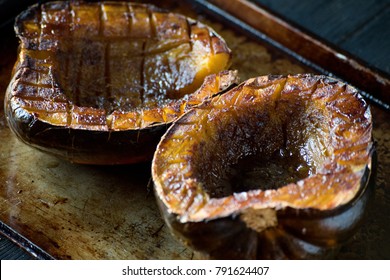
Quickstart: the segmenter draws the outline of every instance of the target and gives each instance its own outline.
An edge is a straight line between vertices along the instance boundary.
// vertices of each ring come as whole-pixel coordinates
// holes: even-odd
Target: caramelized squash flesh
[[[157,200],[168,225],[184,242],[211,258],[326,258],[354,233],[364,214],[371,191],[374,175],[372,128],[370,109],[356,89],[331,78],[306,74],[293,76],[267,76],[251,79],[232,89],[194,108],[174,123],[164,136],[159,144],[153,160],[152,170]]]

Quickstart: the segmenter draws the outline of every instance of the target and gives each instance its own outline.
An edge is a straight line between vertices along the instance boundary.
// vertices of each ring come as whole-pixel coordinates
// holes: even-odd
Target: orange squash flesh
[[[371,114],[368,106],[353,87],[328,77],[311,75],[267,76],[251,79],[232,89],[194,108],[174,123],[161,140],[153,159],[152,170],[157,200],[168,224],[176,234],[188,244],[212,258],[320,258],[326,256],[352,235],[362,218],[371,191],[368,185],[373,179],[373,151]]]
[[[231,54],[225,42],[210,28],[199,22],[175,13],[164,11],[150,5],[125,2],[101,2],[97,3],[58,1],[30,7],[17,18],[15,25],[16,33],[20,40],[19,55],[13,72],[13,76],[6,95],[5,106],[11,128],[24,142],[75,162],[98,164],[129,163],[136,162],[141,158],[151,158],[151,151],[144,156],[127,154],[123,155],[99,155],[98,149],[90,149],[90,160],[87,155],[89,147],[71,144],[81,135],[88,138],[88,132],[105,134],[103,137],[92,137],[94,141],[110,141],[110,133],[122,131],[137,135],[153,126],[165,127],[189,108],[213,93],[201,94],[197,93],[197,97],[191,97],[204,83],[206,77],[213,74],[218,81],[206,81],[214,84],[219,92],[219,78],[228,74],[217,74],[229,67]],[[54,139],[38,140],[35,135],[47,131],[38,131],[42,128],[58,131],[67,130],[71,136],[67,137],[68,143],[53,143]],[[122,149],[130,143],[112,143],[113,149]],[[139,136],[128,135],[132,142],[139,140]],[[99,149],[110,149],[110,145],[100,144]],[[79,142],[89,142],[83,138]],[[83,155],[79,157],[78,148]]]

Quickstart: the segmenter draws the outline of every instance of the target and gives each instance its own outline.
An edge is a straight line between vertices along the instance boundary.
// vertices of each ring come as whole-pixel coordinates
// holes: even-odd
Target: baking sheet
[[[20,235],[33,244],[28,251],[41,258],[72,259],[193,259],[196,255],[171,236],[161,217],[155,202],[150,182],[150,163],[124,166],[93,166],[72,164],[42,153],[23,144],[12,134],[6,123],[2,107],[0,113],[0,221],[18,235]],[[374,134],[378,149],[378,171],[375,201],[372,205],[365,222],[352,240],[342,248],[338,257],[344,259],[390,259],[390,225],[388,215],[390,208],[390,135],[389,112],[373,104],[372,109],[374,120]],[[234,54],[232,68],[238,69],[242,80],[259,75],[316,72],[290,56],[264,42],[249,37],[246,33],[235,31],[211,16],[207,17],[196,13],[195,6],[189,6],[183,2],[157,1],[158,5],[173,9],[197,18],[209,24],[224,37]],[[16,59],[17,42],[13,32],[3,33],[0,50],[0,93],[4,92],[9,80],[12,67]],[[22,247],[27,245],[15,239]],[[4,96],[0,94],[1,103]]]

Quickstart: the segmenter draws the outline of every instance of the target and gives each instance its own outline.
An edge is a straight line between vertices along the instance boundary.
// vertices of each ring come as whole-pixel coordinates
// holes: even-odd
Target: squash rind
[[[162,138],[155,153],[152,166],[152,174],[158,203],[168,225],[186,243],[213,258],[322,258],[348,239],[355,232],[363,217],[374,183],[374,146],[372,140],[372,122],[369,108],[356,89],[332,78],[307,74],[291,76],[268,76],[251,79],[223,94],[203,103],[178,119]],[[234,152],[242,153],[243,142],[258,138],[267,141],[263,148],[276,149],[272,142],[278,142],[278,135],[274,139],[260,138],[266,127],[247,138],[240,136],[236,145],[234,135],[242,134],[247,128],[238,126],[247,118],[249,122],[256,119],[250,116],[259,116],[258,123],[263,119],[275,126],[269,131],[277,133],[277,127],[285,121],[299,123],[298,116],[304,116],[301,122],[311,121],[315,132],[319,131],[319,137],[326,137],[326,144],[327,150],[318,155],[307,150],[300,150],[308,159],[316,164],[314,172],[306,178],[271,190],[254,189],[245,192],[233,193],[220,197],[213,197],[209,192],[205,176],[195,172],[215,172],[226,167],[219,162],[207,162],[208,156],[229,164],[238,156],[227,156]],[[253,231],[240,217],[245,209],[275,209],[278,223],[260,232]],[[243,238],[243,234],[252,236],[248,243],[223,251],[223,246]],[[218,248],[203,246],[202,231],[206,232],[211,243],[220,244]],[[219,221],[230,224],[231,236],[226,229],[219,230]],[[282,247],[290,245],[291,253],[275,247],[280,242],[286,242]],[[292,132],[287,140],[294,144],[296,133]],[[236,134],[230,134],[223,129],[232,130],[237,124]],[[275,120],[274,107],[282,112]],[[294,130],[294,126],[283,126],[285,131]],[[310,131],[308,141],[300,144],[312,143]],[[269,244],[269,250],[259,243]],[[247,109],[239,111],[240,106]],[[229,235],[225,241],[223,235]],[[222,139],[229,139],[224,144]],[[215,173],[216,178],[222,174]],[[225,134],[231,137],[223,138]]]

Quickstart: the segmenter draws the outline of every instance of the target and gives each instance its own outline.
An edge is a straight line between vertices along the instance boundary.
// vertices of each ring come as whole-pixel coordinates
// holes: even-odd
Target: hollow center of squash
[[[194,153],[198,162],[194,168],[197,179],[201,182],[204,189],[212,198],[217,198],[231,195],[235,193],[258,189],[264,190],[280,188],[290,183],[294,183],[316,173],[329,155],[329,139],[325,136],[327,127],[318,113],[310,108],[306,110],[307,105],[296,102],[292,106],[297,106],[293,117],[280,108],[273,112],[259,111],[264,109],[251,107],[238,109],[234,112],[226,112],[213,116],[213,122],[218,123],[215,127],[208,116],[209,124],[202,124],[209,127],[201,138],[205,139],[196,146]]]

